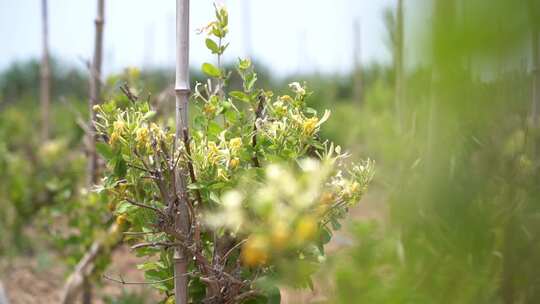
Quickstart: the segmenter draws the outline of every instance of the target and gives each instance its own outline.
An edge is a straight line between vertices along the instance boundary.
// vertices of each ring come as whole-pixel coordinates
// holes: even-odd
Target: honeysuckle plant
[[[228,30],[228,14],[225,8],[216,6],[216,19],[200,31],[208,35],[205,46],[217,57],[217,64],[203,63],[202,70],[209,78],[208,82],[197,84],[191,98],[194,107],[189,128],[176,132],[157,120],[148,103],[126,89],[121,100],[130,99],[128,104],[113,99],[95,108],[97,115],[96,127],[103,140],[96,148],[106,160],[108,172],[99,189],[110,196],[118,223],[128,228],[127,237],[137,255],[147,257],[147,262],[138,266],[150,284],[164,292],[166,303],[174,301],[173,249],[179,247],[190,255],[188,297],[192,303],[254,303],[279,302],[278,284],[310,286],[310,276],[324,257],[324,247],[350,207],[359,201],[373,175],[373,163],[369,160],[353,166],[345,161],[347,155],[337,146],[320,138],[318,131],[331,114],[327,110],[321,115],[307,106],[309,92],[305,85],[297,82],[291,83],[289,95],[276,96],[271,92],[256,88],[257,75],[249,59],[239,59],[236,70],[243,82],[240,90],[228,90],[228,81],[231,73],[221,66],[222,56],[228,45],[224,43]],[[175,218],[180,211],[174,205],[184,199],[188,206],[189,230],[179,229]],[[178,189],[176,170],[181,172],[180,178],[186,181],[185,189]]]

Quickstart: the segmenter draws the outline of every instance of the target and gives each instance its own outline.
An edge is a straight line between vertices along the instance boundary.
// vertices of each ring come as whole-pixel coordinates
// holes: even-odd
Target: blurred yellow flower
[[[295,234],[296,239],[300,242],[304,242],[310,240],[314,237],[317,230],[317,224],[314,218],[310,216],[303,216],[298,222],[296,227]]]
[[[334,194],[330,192],[325,192],[321,195],[320,202],[322,204],[326,204],[324,205],[331,204],[334,200]]]
[[[278,221],[274,226],[272,231],[271,238],[272,245],[275,249],[280,250],[286,247],[288,242],[290,233],[289,229],[285,223],[281,221]]]
[[[241,257],[242,261],[246,266],[253,267],[263,265],[267,263],[268,259],[268,242],[266,238],[262,236],[258,235],[256,236],[250,236],[242,248]]]
[[[140,76],[140,70],[138,68],[134,67],[128,67],[127,70],[128,77],[129,77],[133,80],[138,79]]]

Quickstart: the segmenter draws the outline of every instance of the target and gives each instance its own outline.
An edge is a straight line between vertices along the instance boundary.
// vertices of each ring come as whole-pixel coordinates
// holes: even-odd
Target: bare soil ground
[[[60,302],[62,286],[68,274],[68,270],[58,261],[48,261],[46,266],[40,265],[37,258],[19,257],[7,264],[0,267],[0,280],[3,282],[7,295],[10,304],[36,304],[34,303],[52,304]],[[106,273],[112,277],[117,277],[121,274],[125,281],[141,282],[145,280],[143,276],[134,266],[142,261],[130,253],[128,247],[121,247],[115,251],[111,264],[107,270]],[[124,285],[104,280],[100,286],[95,286],[93,292],[95,294],[93,303],[100,304],[105,302],[101,299],[105,296],[110,296],[115,297],[121,295],[126,292],[138,294],[147,299],[148,303],[155,303],[157,298],[156,292],[148,285]]]

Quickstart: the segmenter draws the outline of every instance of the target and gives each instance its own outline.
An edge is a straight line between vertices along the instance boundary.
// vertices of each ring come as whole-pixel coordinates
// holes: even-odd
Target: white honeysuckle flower
[[[275,164],[271,164],[267,167],[266,171],[266,175],[269,180],[279,180],[282,176],[284,172],[284,171],[281,167],[281,166]]]
[[[300,161],[299,164],[303,171],[308,172],[315,172],[320,169],[320,162],[312,158],[305,158]]]
[[[293,82],[289,84],[289,86],[292,90],[294,92],[300,95],[305,95],[306,93],[305,88],[298,82]]]
[[[316,126],[318,127],[319,126],[328,120],[330,116],[331,112],[332,111],[326,110],[325,111],[322,117],[318,122]]]
[[[232,190],[227,192],[223,195],[222,200],[223,205],[226,210],[232,210],[236,209],[241,208],[241,203],[244,198],[243,194],[238,191],[234,190]]]
[[[206,218],[207,224],[213,227],[225,227],[229,229],[233,232],[237,232],[244,223],[244,216],[242,208],[242,202],[245,196],[240,192],[236,190],[232,190],[227,192],[223,195],[221,199],[223,206],[222,212],[208,215]]]

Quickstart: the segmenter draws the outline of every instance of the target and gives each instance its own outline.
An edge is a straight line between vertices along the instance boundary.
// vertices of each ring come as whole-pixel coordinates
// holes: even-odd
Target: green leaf
[[[220,50],[220,54],[223,54],[228,47],[229,45],[229,43],[225,43],[227,44],[221,46]]]
[[[125,161],[121,155],[117,155],[114,159],[114,175],[121,178],[125,177],[126,171],[127,173],[127,165]]]
[[[103,157],[108,161],[112,159],[114,157],[114,153],[109,145],[103,142],[97,142],[96,145],[96,151]]]
[[[251,66],[251,61],[248,59],[239,59],[238,67],[239,69],[244,71],[250,68]]]
[[[148,262],[136,265],[138,270],[144,270],[142,271],[153,270],[158,270],[159,268],[159,267],[156,262],[150,261],[152,262]]]
[[[218,195],[214,192],[210,192],[209,196],[210,200],[218,204],[222,203],[221,202],[221,201]]]
[[[279,288],[275,284],[274,280],[268,277],[261,277],[255,281],[255,285],[257,289],[259,289],[262,293],[262,297],[253,298],[253,302],[247,301],[243,303],[258,303],[277,304],[281,303],[281,297]]]
[[[250,101],[250,97],[246,94],[244,92],[238,91],[232,91],[228,94],[232,97],[240,101],[246,102],[249,103]]]
[[[245,91],[250,92],[253,88],[254,85],[257,80],[257,74],[255,73],[251,73],[247,75],[244,81],[244,87]]]
[[[192,183],[188,185],[187,184],[187,188],[191,190],[201,189],[205,187],[202,184],[198,183]]]
[[[216,122],[214,121],[210,121],[208,125],[208,136],[212,138],[214,138],[218,136],[221,132],[222,131],[222,127]]]
[[[221,77],[221,72],[218,68],[213,65],[209,63],[203,63],[202,67],[202,71],[207,75],[211,77],[217,78]]]
[[[235,111],[228,111],[224,113],[225,118],[226,118],[229,123],[234,124],[238,121],[238,113]]]
[[[148,111],[148,113],[147,111],[143,117],[144,120],[147,120],[155,116],[156,114],[156,112],[154,111]]]
[[[213,54],[221,54],[221,50],[220,49],[216,43],[216,42],[209,38],[207,38],[205,42],[208,49],[212,51]]]
[[[130,203],[129,203],[125,201],[121,201],[116,208],[115,213],[118,214],[124,214],[128,213],[128,214],[137,210],[138,207],[135,206]]]

